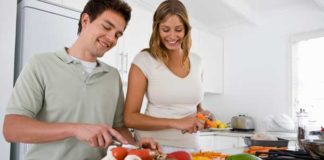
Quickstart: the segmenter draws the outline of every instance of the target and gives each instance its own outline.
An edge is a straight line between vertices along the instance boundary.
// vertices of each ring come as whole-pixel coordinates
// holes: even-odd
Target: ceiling
[[[296,7],[299,7],[310,10],[315,10],[324,9],[324,0],[181,0],[187,8],[189,16],[199,22],[206,25],[210,28],[215,29],[220,29],[233,26],[239,24],[245,23],[258,24],[261,19],[267,14],[280,10],[285,10]],[[135,0],[140,4],[147,9],[154,11],[157,7],[163,0]]]

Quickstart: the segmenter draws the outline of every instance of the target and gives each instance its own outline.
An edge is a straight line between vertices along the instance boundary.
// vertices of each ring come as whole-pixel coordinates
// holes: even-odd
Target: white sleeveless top
[[[197,105],[202,102],[203,96],[202,71],[202,65],[200,57],[191,53],[189,57],[190,63],[190,72],[186,77],[182,78],[176,75],[167,68],[165,64],[155,59],[147,52],[141,52],[133,59],[133,64],[139,67],[144,74],[148,81],[148,86],[146,94],[148,101],[145,114],[159,118],[170,118],[177,119],[182,118],[197,112]],[[151,137],[153,138],[162,145],[169,146],[191,148],[198,148],[197,135],[195,134],[182,134],[181,130],[173,129],[164,129],[166,130],[152,131],[144,131],[136,130],[136,138],[147,137]]]

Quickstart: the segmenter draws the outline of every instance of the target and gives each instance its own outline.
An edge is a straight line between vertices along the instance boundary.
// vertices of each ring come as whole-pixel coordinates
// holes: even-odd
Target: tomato
[[[128,154],[128,150],[126,148],[120,147],[115,147],[117,148],[113,148],[112,151],[112,155],[115,159],[116,157],[116,160],[124,160],[124,159],[127,155]]]
[[[191,160],[191,156],[188,152],[182,151],[174,151],[176,152],[172,152],[168,154],[167,153],[167,158],[171,158],[170,159],[172,158],[176,160]]]
[[[133,149],[128,151],[128,155],[135,155],[139,157],[143,160],[152,160],[152,156],[151,158],[150,153],[148,149]]]

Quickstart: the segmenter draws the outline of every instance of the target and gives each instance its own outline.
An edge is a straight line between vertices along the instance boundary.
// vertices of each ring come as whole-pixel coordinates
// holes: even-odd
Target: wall
[[[290,37],[295,34],[315,31],[324,28],[324,12],[320,10],[307,10],[301,7],[295,7],[288,10],[278,11],[274,11],[270,13],[258,16],[265,18],[256,25],[246,24],[220,31],[217,33],[224,36],[224,90],[223,94],[217,95],[207,95],[203,104],[206,108],[214,112],[217,118],[230,123],[230,118],[241,113],[247,114],[253,117],[257,122],[257,130],[263,130],[262,120],[269,114],[279,114],[283,113],[291,115],[290,104],[290,48]]]
[[[14,58],[15,37],[16,21],[16,17],[17,1],[12,0],[6,1],[1,0],[0,3],[0,23],[1,21],[0,30],[0,55],[1,59],[0,68],[0,77],[2,77],[0,85],[0,124],[1,124],[0,128],[1,133],[0,140],[0,152],[1,150],[0,159],[3,160],[8,160],[10,152],[10,144],[5,141],[3,137],[2,130],[4,114],[4,110],[6,106],[12,89],[13,83]]]

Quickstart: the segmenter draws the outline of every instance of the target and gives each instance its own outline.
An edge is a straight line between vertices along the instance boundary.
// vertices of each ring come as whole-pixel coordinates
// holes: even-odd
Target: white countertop
[[[253,132],[239,132],[227,130],[219,130],[221,131],[213,130],[204,130],[200,132],[199,131],[199,135],[214,135],[227,136],[240,137],[251,136],[255,133]]]
[[[216,135],[223,136],[240,137],[247,137],[251,136],[257,132],[247,132],[224,130],[204,130],[200,132],[199,131],[199,135]],[[295,141],[297,137],[297,133],[279,132],[266,132],[272,135],[280,138],[289,140],[291,141]]]
[[[204,131],[200,131],[199,134],[201,136],[219,136],[238,137],[250,137],[254,134],[259,132],[248,132],[225,130],[202,130]],[[288,149],[291,150],[295,150],[296,145],[297,133],[279,132],[266,132],[273,136],[284,139],[289,140]],[[224,149],[215,149],[216,152],[221,152],[226,154],[230,154],[230,155],[242,153],[244,152],[244,149],[247,149],[247,146],[242,145],[238,144],[237,147],[231,147]]]

